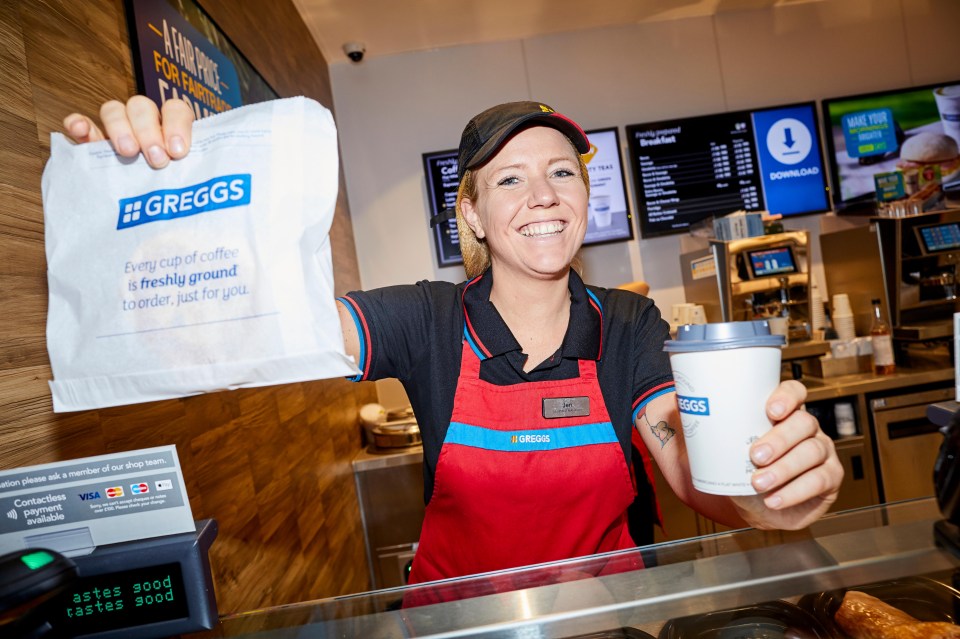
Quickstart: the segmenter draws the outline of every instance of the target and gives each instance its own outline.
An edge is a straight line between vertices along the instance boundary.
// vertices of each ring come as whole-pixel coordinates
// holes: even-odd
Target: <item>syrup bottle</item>
[[[895,372],[895,365],[892,340],[892,331],[889,324],[881,314],[880,299],[872,299],[874,317],[870,331],[873,354],[873,364],[875,375],[888,375]]]

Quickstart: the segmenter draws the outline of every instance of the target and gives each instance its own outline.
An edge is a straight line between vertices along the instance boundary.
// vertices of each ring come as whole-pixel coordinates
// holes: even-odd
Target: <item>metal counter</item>
[[[898,366],[896,372],[890,375],[880,376],[869,373],[854,374],[824,379],[807,377],[801,380],[808,389],[807,401],[816,401],[854,395],[880,392],[936,383],[948,382],[954,380],[954,369],[948,360],[939,358],[933,359],[924,359],[916,358],[916,363],[912,367]]]
[[[425,509],[424,503],[423,456],[422,445],[407,448],[380,450],[370,447],[359,452],[352,461],[355,483],[359,504],[371,588],[378,589],[403,585],[407,565],[412,559],[416,550]]]
[[[643,629],[654,635],[667,619],[921,574],[949,575],[960,566],[959,558],[935,545],[933,527],[940,516],[934,500],[924,499],[828,515],[805,531],[794,532],[743,530],[608,554],[420,586],[394,589],[261,610],[223,618],[217,636],[269,638],[306,637],[459,637],[560,638],[626,627]],[[648,567],[593,578],[605,568],[628,565],[641,557]],[[404,598],[433,597],[448,602],[398,609]],[[497,594],[486,594],[503,588],[513,588]]]

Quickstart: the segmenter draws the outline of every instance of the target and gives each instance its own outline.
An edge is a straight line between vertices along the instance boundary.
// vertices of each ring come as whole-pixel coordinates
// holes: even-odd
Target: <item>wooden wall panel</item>
[[[376,398],[373,385],[333,380],[218,393],[182,399],[66,414],[52,414],[48,381],[52,378],[44,340],[47,293],[40,178],[49,150],[49,133],[74,109],[95,115],[104,99],[127,97],[135,85],[121,0],[14,0],[0,5],[0,309],[0,469],[166,444],[177,444],[195,519],[216,517],[221,531],[211,550],[219,606],[223,613],[362,591],[369,585],[350,461],[361,446],[358,407]],[[326,64],[290,1],[251,3],[206,0],[201,3],[281,95],[308,95],[328,106],[333,104]],[[341,191],[332,234],[335,278],[339,292],[359,287],[358,269],[341,174]]]

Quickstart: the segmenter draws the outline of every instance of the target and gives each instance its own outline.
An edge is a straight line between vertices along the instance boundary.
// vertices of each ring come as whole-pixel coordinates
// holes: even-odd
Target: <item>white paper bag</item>
[[[172,398],[219,390],[355,375],[358,369],[345,353],[334,298],[329,232],[338,190],[338,159],[335,128],[330,111],[310,99],[292,98],[243,107],[193,123],[193,146],[188,156],[159,171],[151,168],[141,156],[132,161],[117,156],[107,142],[73,145],[60,134],[51,135],[52,153],[42,179],[49,289],[47,342],[54,378],[51,385],[55,413]]]

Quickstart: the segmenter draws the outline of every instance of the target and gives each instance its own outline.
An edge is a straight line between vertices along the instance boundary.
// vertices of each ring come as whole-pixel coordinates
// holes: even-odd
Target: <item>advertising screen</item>
[[[591,144],[590,150],[583,156],[590,178],[590,197],[588,205],[588,225],[583,245],[599,244],[633,239],[633,228],[620,152],[619,137],[616,127],[585,131]],[[459,184],[457,150],[423,153],[423,158],[428,200],[429,216],[433,223],[431,227],[439,266],[449,266],[462,263],[457,225],[453,213]]]
[[[649,237],[684,232],[692,225],[706,218],[725,215],[739,210],[752,211],[764,210],[785,216],[819,213],[828,210],[826,179],[818,133],[818,122],[815,103],[800,104],[631,125],[626,128],[642,236]]]
[[[960,161],[957,148],[960,141],[960,83],[955,82],[876,93],[834,98],[823,101],[823,113],[826,130],[826,139],[833,189],[834,208],[839,212],[871,212],[875,210],[877,175],[882,186],[886,174],[907,171],[922,165],[939,164],[944,191],[960,188]]]
[[[624,173],[621,161],[619,137],[616,127],[585,131],[592,146],[589,152],[583,156],[590,178],[590,198],[588,208],[588,226],[583,245],[611,242],[633,239],[633,232],[630,209],[626,193]]]

